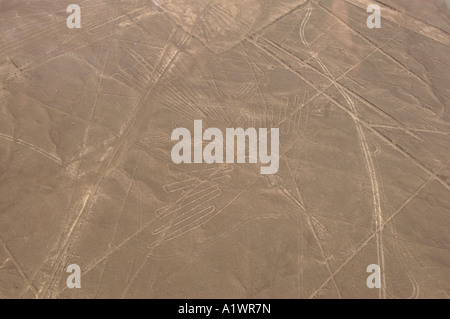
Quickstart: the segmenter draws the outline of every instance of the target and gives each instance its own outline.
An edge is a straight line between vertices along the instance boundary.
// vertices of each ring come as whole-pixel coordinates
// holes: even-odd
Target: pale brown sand
[[[319,1],[237,0],[81,1],[82,29],[67,29],[66,22],[68,1],[0,1],[0,298],[309,298],[448,298],[450,293],[450,11],[443,0],[327,0]],[[276,175],[261,176],[258,164],[173,165],[170,155],[172,130],[177,127],[192,128],[195,119],[202,119],[204,127],[278,127],[280,131],[280,168]],[[382,7],[382,28],[368,30],[366,7],[373,2]],[[82,273],[80,290],[66,288],[66,266],[78,263]],[[372,263],[381,266],[382,289],[368,289],[366,267]]]

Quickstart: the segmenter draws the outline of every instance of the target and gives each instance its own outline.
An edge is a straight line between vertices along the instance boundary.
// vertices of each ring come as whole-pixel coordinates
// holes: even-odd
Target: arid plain
[[[68,29],[66,8],[76,0],[2,1],[0,10],[0,298],[450,298],[450,9],[444,0],[227,0],[81,1],[81,28]],[[279,170],[274,175],[260,175],[260,164],[173,164],[171,133],[177,126],[192,129],[194,120],[202,120],[204,128],[280,128]],[[381,6],[381,28],[369,29],[366,24],[368,4]],[[68,289],[66,282],[69,264],[80,265],[81,288]],[[381,288],[367,288],[368,265],[379,264]]]

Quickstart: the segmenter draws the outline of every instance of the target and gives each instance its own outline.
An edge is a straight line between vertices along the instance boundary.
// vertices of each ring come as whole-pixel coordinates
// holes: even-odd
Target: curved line
[[[309,4],[307,9],[307,13],[305,19],[303,20],[299,30],[299,34],[303,44],[305,45],[303,46],[309,47],[309,44],[305,36],[305,29],[306,25],[310,18],[312,11],[312,9],[311,4]]]

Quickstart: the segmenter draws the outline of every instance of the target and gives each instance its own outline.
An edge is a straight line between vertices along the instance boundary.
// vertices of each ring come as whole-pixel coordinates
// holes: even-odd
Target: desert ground
[[[121,0],[51,0],[17,1],[1,0],[0,13],[0,298],[419,298],[450,298],[450,1],[438,0]],[[203,128],[280,128],[279,170],[273,175],[261,175],[259,163],[173,164],[171,132],[178,127],[193,129],[194,120],[203,120]],[[370,3],[381,7],[381,28],[369,29],[366,23]],[[69,28],[67,7],[74,3],[81,7],[81,28]],[[68,265],[79,265],[81,288],[68,288]],[[378,265],[380,288],[368,288],[368,265]]]

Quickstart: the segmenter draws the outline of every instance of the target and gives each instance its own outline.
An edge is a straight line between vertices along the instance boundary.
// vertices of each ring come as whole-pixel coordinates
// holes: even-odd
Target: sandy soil
[[[320,0],[235,0],[81,1],[81,29],[69,29],[66,25],[68,1],[2,1],[0,10],[0,298],[449,298],[450,286],[450,9],[444,0]],[[193,128],[193,120],[202,120],[204,127],[280,128],[280,168],[276,175],[261,175],[258,164],[172,164],[170,134],[175,127]],[[366,7],[373,2],[382,7],[382,28],[368,29]],[[368,264],[380,265],[382,289],[369,289],[366,284]],[[82,289],[67,289],[67,265],[80,265]]]

